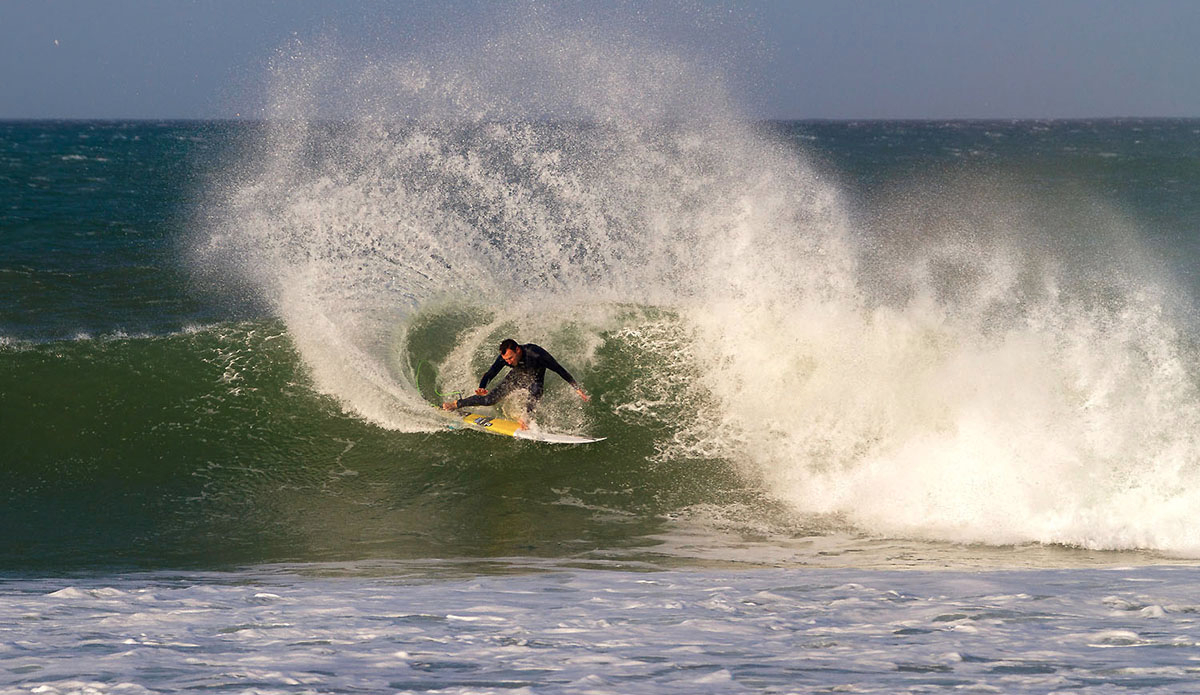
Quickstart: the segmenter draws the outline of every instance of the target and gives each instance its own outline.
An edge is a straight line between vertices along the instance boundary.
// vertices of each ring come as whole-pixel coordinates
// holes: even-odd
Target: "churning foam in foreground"
[[[396,355],[410,321],[432,307],[500,299],[486,324],[459,337],[444,372],[470,382],[464,363],[497,326],[510,325],[522,336],[540,335],[573,320],[591,334],[585,345],[652,334],[663,370],[648,370],[634,388],[680,408],[696,402],[710,423],[679,430],[660,446],[664,456],[718,455],[739,466],[801,513],[835,513],[871,532],[993,543],[1033,541],[1200,552],[1200,533],[1188,516],[1200,503],[1196,474],[1200,409],[1187,356],[1148,276],[1056,266],[1035,242],[1057,230],[1024,228],[1017,200],[988,200],[987,210],[948,235],[920,215],[898,219],[895,230],[854,230],[831,186],[793,148],[757,131],[730,105],[720,81],[664,50],[603,40],[601,32],[527,32],[481,40],[475,52],[417,59],[376,56],[362,63],[330,57],[331,48],[295,50],[277,65],[268,126],[236,182],[220,188],[220,219],[203,246],[206,262],[236,268],[274,302],[320,388],[370,420],[405,432],[435,427],[411,375],[413,356]],[[670,314],[657,325],[621,325],[619,306],[665,306]],[[890,249],[866,263],[865,237]],[[980,203],[964,190],[966,210]],[[553,116],[531,121],[530,110]]]

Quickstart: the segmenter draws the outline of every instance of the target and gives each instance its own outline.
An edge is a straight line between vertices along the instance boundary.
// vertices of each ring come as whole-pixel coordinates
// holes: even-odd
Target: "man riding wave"
[[[482,377],[474,396],[443,403],[442,408],[448,411],[466,407],[493,405],[518,389],[527,391],[526,411],[520,420],[521,429],[527,429],[529,418],[543,393],[545,373],[547,369],[556,373],[572,386],[585,402],[591,399],[565,368],[561,366],[549,352],[535,344],[519,344],[510,337],[501,342],[497,359]],[[511,369],[495,389],[489,391],[486,386],[506,365]]]

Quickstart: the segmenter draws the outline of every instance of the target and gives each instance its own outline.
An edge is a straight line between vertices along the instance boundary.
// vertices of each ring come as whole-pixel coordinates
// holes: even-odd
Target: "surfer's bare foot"
[[[519,430],[525,430],[529,429],[529,421],[523,418],[519,420],[518,427]]]
[[[450,411],[454,411],[457,407],[457,402],[446,402],[441,405],[443,410]]]

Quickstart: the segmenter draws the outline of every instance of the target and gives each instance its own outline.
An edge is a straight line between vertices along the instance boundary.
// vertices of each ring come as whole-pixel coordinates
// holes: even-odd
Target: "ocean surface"
[[[249,122],[0,122],[0,693],[217,692],[659,693],[806,692],[1200,693],[1200,321],[1200,120],[761,122],[733,119],[502,119],[284,119]],[[535,426],[608,438],[598,444],[565,448],[452,429],[431,404],[472,389],[506,336],[546,346],[594,396],[587,404],[551,374]]]

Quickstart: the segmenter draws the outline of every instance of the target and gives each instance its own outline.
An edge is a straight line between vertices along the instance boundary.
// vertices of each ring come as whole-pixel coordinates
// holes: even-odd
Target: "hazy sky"
[[[0,118],[202,118],[261,115],[261,86],[270,60],[290,39],[324,36],[352,46],[358,43],[403,54],[435,42],[460,42],[464,52],[499,18],[533,11],[587,15],[612,28],[613,36],[636,35],[701,57],[724,72],[747,112],[767,118],[974,118],[1158,116],[1200,117],[1200,0],[797,0],[793,2],[632,2],[572,3],[415,0],[411,2],[280,0],[158,0],[0,0]]]

